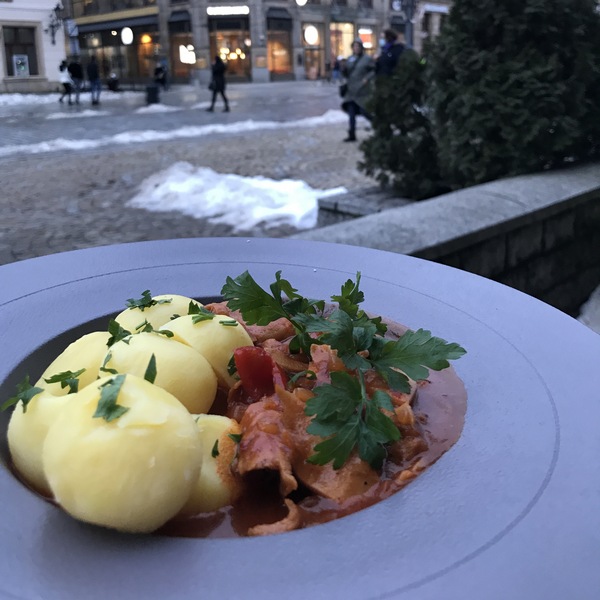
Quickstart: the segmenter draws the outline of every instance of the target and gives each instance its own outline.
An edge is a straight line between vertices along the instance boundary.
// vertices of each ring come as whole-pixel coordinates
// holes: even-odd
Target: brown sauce
[[[388,462],[388,471],[383,473],[381,481],[372,487],[364,494],[350,498],[342,504],[310,494],[297,502],[302,516],[302,526],[307,527],[327,522],[364,509],[396,493],[412,481],[414,477],[401,481],[390,478],[402,471],[408,471],[412,468],[417,474],[437,461],[458,439],[462,431],[466,409],[466,392],[463,384],[451,367],[440,372],[431,371],[427,382],[420,386],[413,408],[421,429],[422,434],[427,443],[427,449],[412,459],[409,464],[395,465]],[[286,516],[287,510],[280,495],[269,485],[255,485],[233,506],[185,519],[173,520],[158,530],[156,534],[180,537],[225,538],[245,536],[253,525],[277,522]]]

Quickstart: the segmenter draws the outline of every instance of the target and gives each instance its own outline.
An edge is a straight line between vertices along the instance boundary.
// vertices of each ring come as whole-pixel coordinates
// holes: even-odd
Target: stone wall
[[[364,246],[408,254],[449,265],[493,279],[536,297],[570,314],[575,314],[600,282],[600,165],[594,164],[583,167],[500,180],[398,208],[299,234],[293,237]]]

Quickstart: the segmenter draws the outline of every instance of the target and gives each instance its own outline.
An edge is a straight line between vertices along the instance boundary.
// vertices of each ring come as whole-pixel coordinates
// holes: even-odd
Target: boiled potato
[[[112,345],[107,353],[104,369],[113,369],[120,373],[130,373],[143,378],[152,356],[155,355],[157,375],[154,384],[173,394],[192,413],[203,413],[209,410],[215,398],[217,390],[217,379],[209,362],[193,348],[161,334],[149,332],[143,332],[128,337]]]
[[[238,498],[242,490],[241,482],[231,474],[230,466],[237,449],[237,443],[230,438],[228,434],[239,434],[241,430],[238,423],[234,420],[224,416],[203,414],[195,417],[201,438],[203,457],[203,463],[201,472],[188,501],[182,509],[181,514],[188,515],[212,511],[231,504]],[[217,441],[218,456],[212,456]]]
[[[179,512],[188,499],[198,478],[202,462],[202,444],[199,432],[193,417],[173,395],[141,378],[129,374],[103,378],[71,396],[48,431],[43,450],[43,467],[54,498],[71,515],[84,521],[128,532],[152,532]],[[110,385],[118,387],[119,381],[122,385],[112,403],[129,410],[109,421],[102,417],[94,417],[103,391],[110,390]]]
[[[68,394],[70,390],[68,386],[63,388],[60,383],[47,384],[44,380],[67,371],[75,372],[84,368],[86,370],[78,377],[79,381],[78,389],[81,389],[96,379],[107,351],[107,342],[111,335],[107,332],[94,332],[85,335],[69,345],[48,367],[34,386],[48,390],[53,395],[60,396]]]
[[[177,334],[207,359],[213,368],[220,382],[230,387],[235,383],[235,379],[228,373],[228,365],[234,350],[239,347],[253,345],[252,340],[242,325],[236,322],[234,326],[228,325],[234,320],[230,317],[216,314],[214,318],[193,323],[193,315],[178,317],[163,328]]]
[[[25,412],[22,404],[18,403],[15,407],[10,420],[7,433],[8,443],[13,464],[23,479],[41,494],[50,495],[50,489],[42,466],[42,449],[49,427],[57,417],[63,407],[73,395],[55,396],[45,390],[32,398],[28,403]]]
[[[188,314],[189,303],[192,302],[198,306],[203,306],[201,303],[188,297],[174,294],[152,296],[152,299],[158,303],[146,308],[128,308],[121,312],[115,319],[123,328],[135,334],[138,328],[147,321],[155,330],[169,322],[174,315],[184,316]]]

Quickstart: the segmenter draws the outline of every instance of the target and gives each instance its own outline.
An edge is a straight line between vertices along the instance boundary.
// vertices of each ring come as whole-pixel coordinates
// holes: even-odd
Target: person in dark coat
[[[157,84],[162,86],[165,91],[167,90],[167,70],[165,64],[161,62],[158,62],[154,71],[154,79]]]
[[[404,44],[400,43],[398,40],[398,33],[391,29],[387,29],[383,32],[385,42],[377,59],[375,67],[377,76],[391,76],[396,68],[399,59],[405,48]]]
[[[87,76],[89,81],[90,81],[92,105],[96,105],[99,104],[99,99],[101,91],[101,81],[100,77],[98,64],[95,56],[93,54],[87,67]]]
[[[361,115],[371,122],[372,116],[365,107],[372,94],[372,85],[375,69],[374,60],[365,53],[362,41],[358,38],[352,43],[352,54],[346,61],[342,71],[346,84],[346,91],[343,97],[342,108],[349,116],[349,126],[348,135],[343,142],[356,142],[356,117]]]
[[[73,88],[75,95],[75,101],[78,105],[80,102],[80,95],[82,87],[84,77],[83,73],[83,69],[79,61],[79,57],[74,56],[68,66],[68,70],[72,80],[73,80]]]
[[[222,59],[217,55],[211,68],[212,72],[212,79],[209,87],[212,91],[212,97],[211,106],[206,110],[209,112],[213,112],[217,96],[220,93],[225,104],[224,112],[230,112],[228,100],[225,94],[225,89],[226,85],[225,78],[226,65]]]

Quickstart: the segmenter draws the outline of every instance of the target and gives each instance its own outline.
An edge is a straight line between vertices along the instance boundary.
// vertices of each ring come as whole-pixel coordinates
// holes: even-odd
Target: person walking
[[[343,96],[342,109],[349,115],[349,125],[348,136],[342,141],[347,142],[356,142],[356,116],[361,115],[371,122],[373,116],[366,110],[365,105],[372,93],[372,83],[375,73],[375,66],[373,58],[366,54],[361,39],[356,39],[352,45],[352,54],[347,60],[342,72],[346,82],[345,92]]]
[[[101,82],[98,64],[95,56],[93,54],[87,67],[87,77],[90,82],[91,94],[91,101],[92,105],[98,105],[101,91]]]
[[[68,104],[71,105],[74,103],[71,100],[71,95],[73,87],[73,82],[71,78],[66,60],[63,60],[59,67],[60,74],[59,78],[60,82],[63,86],[63,93],[59,98],[59,102],[63,104],[64,97],[68,95]]]
[[[398,41],[398,36],[397,32],[391,29],[386,29],[383,33],[385,42],[381,49],[381,52],[376,61],[375,72],[377,76],[391,76],[396,68],[399,59],[405,49],[405,45]]]
[[[82,87],[83,81],[83,69],[81,65],[77,56],[74,56],[68,66],[68,70],[70,75],[73,82],[73,89],[75,96],[75,100],[76,104],[80,104],[80,95]]]
[[[167,89],[167,71],[165,65],[160,60],[156,65],[154,72],[154,79],[157,85],[163,86],[162,87],[165,92]]]
[[[217,55],[211,68],[212,74],[212,78],[208,88],[212,91],[212,97],[211,106],[206,110],[209,112],[213,112],[217,96],[220,93],[225,104],[224,112],[228,112],[230,111],[228,99],[225,94],[225,89],[226,85],[225,78],[226,65],[219,55]]]

